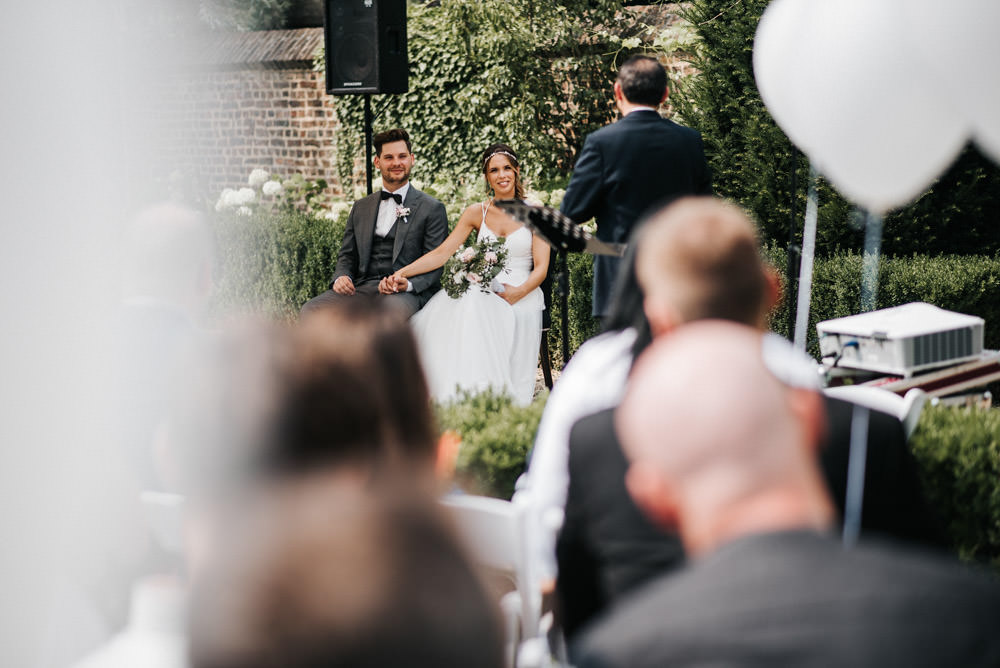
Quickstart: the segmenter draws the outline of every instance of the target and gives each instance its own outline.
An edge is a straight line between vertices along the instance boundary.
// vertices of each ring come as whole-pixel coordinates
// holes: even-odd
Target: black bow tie
[[[391,193],[384,190],[380,190],[380,196],[381,200],[386,200],[391,198],[395,200],[397,204],[402,204],[402,196],[397,193]]]

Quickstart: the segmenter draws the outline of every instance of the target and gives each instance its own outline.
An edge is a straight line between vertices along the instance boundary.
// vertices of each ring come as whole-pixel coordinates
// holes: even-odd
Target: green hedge
[[[346,215],[342,213],[333,219],[296,212],[259,212],[247,217],[225,212],[214,217],[219,259],[213,311],[218,318],[233,312],[250,312],[286,319],[293,318],[303,303],[328,287],[343,234]],[[881,308],[921,300],[946,309],[982,317],[985,321],[985,347],[1000,349],[1000,259],[986,256],[948,256],[930,257],[917,255],[904,258],[882,258],[876,307]],[[815,262],[808,334],[810,353],[819,354],[815,326],[817,322],[858,312],[860,307],[861,255],[853,251]],[[589,255],[571,254],[568,261],[570,277],[569,314],[571,352],[597,332],[597,323],[591,316],[592,263]],[[560,361],[561,319],[559,299],[553,294],[552,327],[549,336],[549,349]],[[786,335],[792,330],[784,300],[770,318],[772,329]],[[764,255],[775,267],[783,268],[787,259],[783,248],[765,247]]]
[[[258,212],[248,216],[225,212],[216,215],[213,220],[218,259],[215,281],[215,292],[211,306],[212,313],[216,319],[248,313],[286,320],[295,319],[302,304],[329,287],[344,231],[346,216],[342,215],[333,219],[297,212]]]
[[[524,470],[527,456],[532,446],[548,393],[543,391],[528,407],[513,405],[509,398],[489,392],[466,397],[462,400],[436,407],[439,428],[457,432],[462,438],[456,469],[456,476],[463,489],[470,492],[508,499],[512,496],[516,479]]]
[[[955,548],[964,559],[990,563],[1000,570],[1000,410],[969,409],[927,405],[911,440],[911,447],[917,460],[928,498],[939,512]],[[467,491],[510,499],[517,478],[523,470],[547,397],[544,393],[528,407],[513,406],[507,399],[485,394],[468,397],[461,401],[437,408],[440,428],[454,430],[462,436],[458,467],[459,481]]]
[[[981,317],[986,321],[984,344],[989,349],[1000,349],[1000,259],[986,256],[945,256],[931,257],[915,255],[910,257],[882,258],[879,275],[876,308],[883,308],[918,301],[930,303],[945,309]],[[815,260],[808,332],[808,349],[811,354],[818,357],[818,339],[815,326],[819,322],[860,312],[861,253],[849,252],[830,258]],[[787,336],[790,331],[789,315],[784,300],[770,318],[772,329]],[[764,255],[775,267],[784,268],[786,255],[782,249],[767,248]]]
[[[939,511],[955,547],[963,558],[990,563],[1000,569],[1000,411],[939,406],[927,406],[911,439],[911,446],[919,464],[929,499]]]

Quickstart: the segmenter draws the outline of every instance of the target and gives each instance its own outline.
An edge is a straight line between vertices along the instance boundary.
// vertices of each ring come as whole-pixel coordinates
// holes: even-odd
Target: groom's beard
[[[411,170],[411,168],[404,168],[400,176],[394,176],[392,173],[382,172],[382,177],[383,189],[394,191],[408,182]]]

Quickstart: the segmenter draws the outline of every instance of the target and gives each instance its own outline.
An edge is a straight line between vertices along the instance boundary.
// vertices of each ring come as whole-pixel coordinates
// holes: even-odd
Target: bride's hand
[[[504,292],[497,294],[509,303],[513,305],[527,294],[527,291],[520,285],[514,286],[504,283]]]

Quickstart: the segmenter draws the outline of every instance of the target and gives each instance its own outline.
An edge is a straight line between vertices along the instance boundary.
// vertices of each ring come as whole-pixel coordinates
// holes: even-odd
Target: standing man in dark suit
[[[675,528],[690,559],[686,567],[647,583],[586,633],[574,651],[578,668],[678,666],[1000,666],[1000,583],[983,573],[974,573],[950,559],[871,540],[846,548],[835,533],[836,513],[816,458],[825,419],[820,393],[783,384],[767,367],[757,329],[734,323],[702,320],[655,341],[639,359],[615,422],[630,463],[625,483],[639,506],[658,524]]]
[[[381,171],[383,189],[355,202],[347,220],[344,236],[330,289],[309,301],[302,307],[302,314],[339,300],[357,295],[386,297],[408,318],[424,305],[439,288],[442,269],[411,277],[407,291],[396,292],[381,285],[381,280],[435,248],[444,241],[448,232],[446,212],[441,202],[419,191],[408,182],[414,161],[410,138],[405,130],[397,128],[376,134],[373,139],[375,150],[374,166]]]
[[[580,224],[594,217],[597,222],[597,237],[605,242],[626,243],[635,224],[651,208],[683,195],[711,193],[711,178],[699,133],[661,117],[656,109],[666,100],[668,93],[666,71],[656,59],[646,56],[633,56],[620,67],[614,87],[614,99],[623,118],[587,137],[560,207],[562,212]],[[603,319],[608,312],[620,259],[597,255],[594,260],[593,299],[592,314]]]

